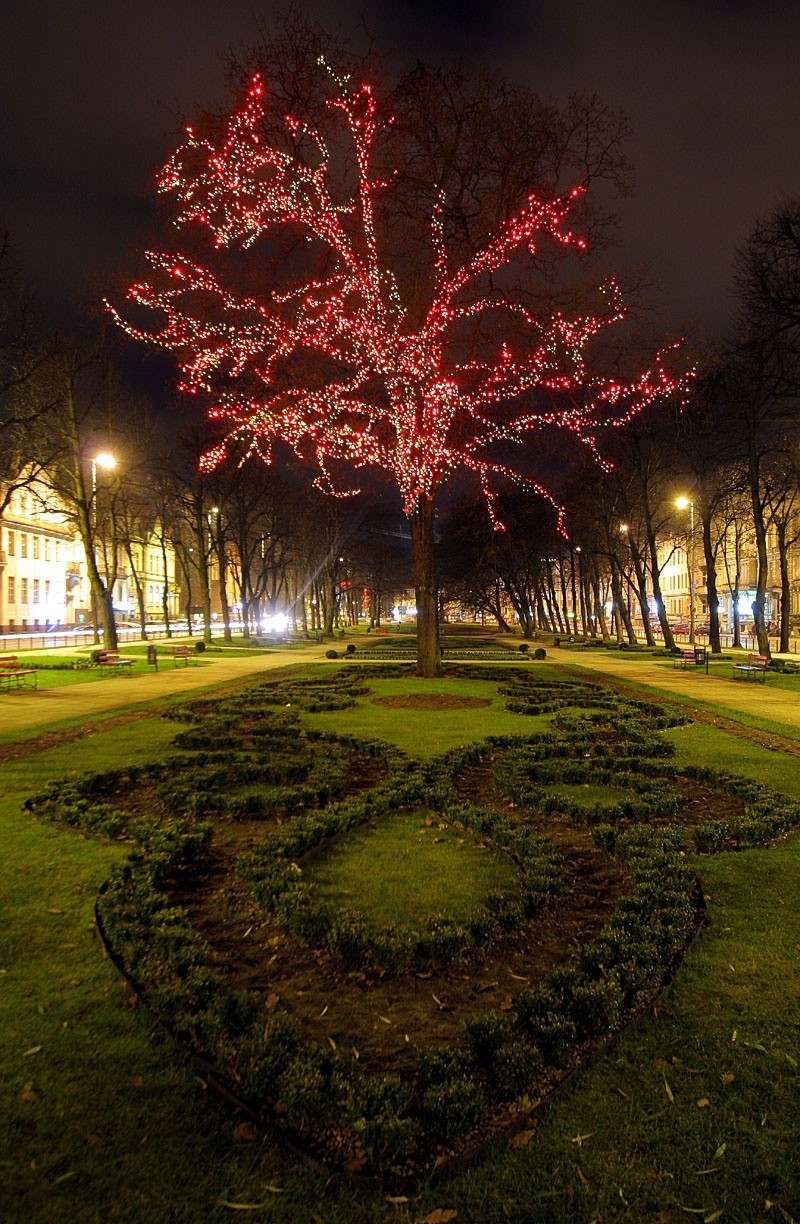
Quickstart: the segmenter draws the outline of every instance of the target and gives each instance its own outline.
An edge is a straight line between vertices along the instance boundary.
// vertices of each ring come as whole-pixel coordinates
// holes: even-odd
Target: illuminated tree
[[[202,255],[147,253],[155,275],[128,290],[133,303],[159,312],[160,324],[150,329],[115,315],[131,335],[173,351],[180,362],[185,392],[206,394],[221,439],[202,459],[208,471],[231,455],[242,461],[255,452],[269,462],[277,440],[317,467],[319,485],[338,495],[354,492],[346,474],[371,469],[389,474],[399,490],[411,530],[418,617],[418,673],[432,677],[440,671],[433,535],[436,490],[459,468],[477,476],[494,526],[497,483],[510,480],[556,504],[530,468],[531,443],[545,426],[571,431],[594,452],[597,430],[621,423],[675,387],[660,353],[651,368],[628,379],[591,373],[588,345],[625,314],[617,284],[605,282],[601,313],[536,308],[524,270],[539,263],[541,246],[584,248],[566,224],[584,191],[580,187],[552,199],[528,193],[506,217],[499,201],[497,221],[470,247],[450,238],[446,195],[437,194],[427,221],[427,251],[424,257],[402,237],[411,209],[408,197],[395,206],[392,193],[401,180],[381,168],[380,139],[392,130],[392,118],[382,118],[372,88],[330,76],[330,96],[316,126],[289,116],[280,130],[265,121],[265,85],[254,76],[245,103],[212,138],[192,131],[161,172],[159,187],[177,200],[177,222],[196,245],[210,235],[214,248]]]

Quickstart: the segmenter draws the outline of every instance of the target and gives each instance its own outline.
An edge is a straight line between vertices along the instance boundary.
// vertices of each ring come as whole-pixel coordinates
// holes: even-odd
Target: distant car
[[[685,634],[689,634],[691,631],[689,626],[682,623],[671,625],[673,633]]]

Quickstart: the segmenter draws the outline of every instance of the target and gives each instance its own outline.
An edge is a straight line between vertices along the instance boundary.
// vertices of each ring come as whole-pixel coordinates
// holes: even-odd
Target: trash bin
[[[154,645],[148,645],[146,651],[147,659],[147,663],[153,665],[156,671],[158,668],[157,647]]]
[[[206,648],[205,642],[201,641],[197,641],[194,646],[195,652],[199,654],[204,652]]]

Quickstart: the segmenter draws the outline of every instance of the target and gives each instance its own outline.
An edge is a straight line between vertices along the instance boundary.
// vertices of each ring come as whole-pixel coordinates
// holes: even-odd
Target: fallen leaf
[[[710,1100],[707,1098],[702,1098],[697,1101],[697,1108],[705,1108],[710,1106]]]
[[[508,1011],[512,1010],[513,1006],[513,1001],[511,996],[506,996],[501,1002],[499,1006],[499,1011]]]
[[[424,1217],[418,1218],[415,1224],[448,1224],[448,1222],[457,1219],[457,1211],[450,1209],[436,1209],[428,1215]]]
[[[365,1151],[361,1150],[345,1163],[344,1168],[347,1173],[356,1174],[362,1172],[367,1162],[367,1157]]]
[[[41,1051],[42,1047],[40,1045],[29,1048],[25,1051],[23,1055],[25,1057],[36,1054]]]
[[[249,1143],[255,1141],[258,1135],[257,1127],[253,1122],[247,1121],[241,1121],[233,1128],[233,1138],[236,1143]]]
[[[394,1204],[403,1204],[409,1202],[409,1197],[400,1195],[396,1196],[387,1195],[385,1200],[389,1203]]]
[[[263,1210],[268,1205],[267,1202],[259,1203],[237,1203],[223,1199],[217,1199],[219,1205],[232,1210],[251,1211]],[[269,1187],[265,1187],[266,1190],[273,1193],[283,1193],[283,1190]]]
[[[328,1036],[328,1038],[327,1039],[333,1051],[334,1050],[335,1051],[337,1047],[336,1048],[336,1043],[332,1037]]]
[[[592,1183],[586,1178],[581,1169],[578,1165],[577,1170],[578,1176],[582,1184],[588,1186]]]
[[[735,1076],[729,1073],[724,1073],[720,1076],[721,1082],[725,1085],[727,1085],[734,1082]]]
[[[144,1082],[142,1076],[134,1076],[132,1081],[133,1086],[140,1088],[144,1086]]]
[[[664,1078],[664,1084],[667,1095],[670,1103],[674,1104],[675,1100],[674,1095],[672,1091],[670,1086],[665,1077]]]
[[[723,1213],[721,1209],[719,1209],[704,1217],[704,1224],[714,1224],[714,1222],[720,1219]]]
[[[48,914],[63,914],[63,910],[59,908],[54,907],[47,910]]]
[[[580,1147],[583,1146],[583,1142],[594,1135],[596,1132],[591,1132],[584,1134],[579,1134],[570,1140],[570,1142],[575,1144]]]
[[[21,1094],[21,1099],[25,1101],[33,1101],[37,1100],[37,1093],[34,1091],[32,1082],[28,1082],[24,1084]]]
[[[534,1129],[524,1129],[509,1138],[507,1146],[511,1149],[520,1149],[528,1146],[536,1133]]]
[[[51,1184],[54,1187],[66,1181],[73,1180],[77,1175],[75,1171],[69,1170],[71,1171],[66,1172],[55,1179]]]
[[[723,1156],[725,1152],[727,1147],[726,1143],[722,1143],[717,1149],[714,1155],[714,1160],[719,1159]]]

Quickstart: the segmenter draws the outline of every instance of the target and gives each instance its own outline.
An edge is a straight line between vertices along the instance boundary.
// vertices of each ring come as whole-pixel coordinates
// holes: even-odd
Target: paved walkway
[[[123,674],[104,675],[95,680],[48,689],[45,671],[40,674],[41,688],[0,693],[0,735],[43,730],[63,720],[86,719],[124,707],[161,701],[214,685],[245,680],[291,665],[324,661],[326,647],[316,643],[269,649],[257,655],[206,656],[204,662],[184,667],[162,664],[160,670],[130,676]],[[675,669],[667,662],[647,656],[612,654],[604,650],[570,650],[547,646],[547,662],[645,685],[666,695],[713,703],[727,709],[731,714],[748,713],[800,730],[800,694],[773,686],[768,676],[764,684],[732,680],[729,667],[716,676],[706,674],[702,669],[690,670]],[[541,664],[524,664],[526,672]]]
[[[616,678],[651,687],[668,696],[680,695],[684,699],[710,703],[726,708],[734,716],[738,713],[750,714],[800,730],[800,693],[775,686],[768,673],[764,683],[733,680],[731,664],[722,666],[718,674],[706,674],[703,668],[688,669],[674,668],[670,661],[647,656],[612,653],[600,648],[579,650],[561,649],[547,646],[547,660],[570,667],[580,667],[583,671],[603,673]]]
[[[34,729],[43,731],[53,724],[67,719],[90,718],[119,708],[160,701],[214,685],[245,680],[292,664],[318,662],[324,659],[326,647],[314,643],[282,648],[270,648],[259,654],[218,656],[209,654],[196,664],[174,666],[171,660],[161,663],[158,671],[129,675],[124,672],[98,675],[97,679],[51,688],[47,686],[47,671],[40,671],[38,689],[23,688],[9,692],[0,692],[0,736],[17,731],[28,734]]]

